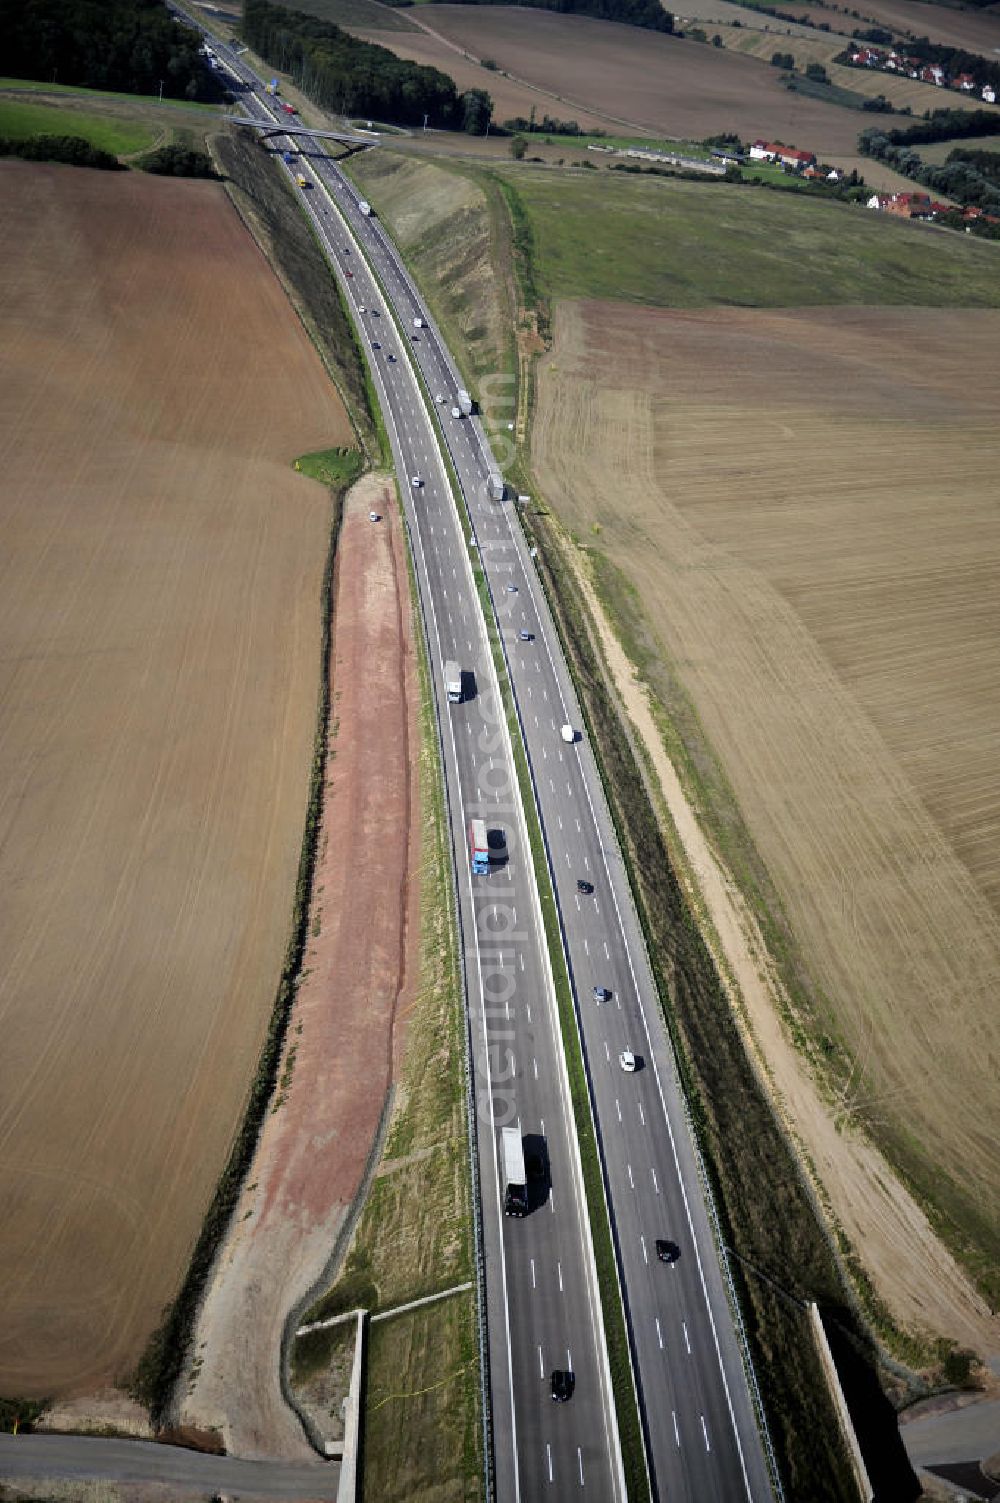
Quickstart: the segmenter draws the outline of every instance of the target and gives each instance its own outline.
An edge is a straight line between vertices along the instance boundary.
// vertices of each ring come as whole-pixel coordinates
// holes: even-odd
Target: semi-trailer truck
[[[487,492],[489,499],[496,501],[503,501],[505,492],[505,486],[503,478],[498,472],[492,472],[488,475],[487,486]]]
[[[523,1218],[528,1212],[527,1180],[521,1134],[518,1128],[506,1127],[501,1129],[501,1145],[504,1197],[504,1215]]]
[[[473,403],[470,395],[465,389],[459,389],[457,393],[457,404],[461,412],[462,416],[471,416],[473,409]]]
[[[470,822],[469,831],[471,866],[473,875],[487,875],[489,871],[489,852],[485,822],[480,819],[475,819]]]
[[[462,675],[458,663],[452,660],[447,660],[444,665],[444,680],[448,703],[459,703],[462,699]]]

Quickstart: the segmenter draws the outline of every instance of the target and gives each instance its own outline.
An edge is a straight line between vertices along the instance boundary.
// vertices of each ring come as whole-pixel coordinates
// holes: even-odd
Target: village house
[[[816,166],[816,158],[814,153],[763,141],[758,139],[750,147],[750,159],[781,163],[785,166],[797,170]]]
[[[947,81],[945,71],[939,64],[931,64],[924,66],[920,73],[920,78],[922,81],[932,83],[938,87],[943,87]]]
[[[975,79],[971,74],[963,73],[956,76],[953,81],[952,87],[964,92],[972,92],[975,88]]]
[[[946,206],[933,205],[928,194],[919,192],[905,192],[889,195],[873,194],[867,201],[867,207],[907,219],[932,219],[936,210]]]

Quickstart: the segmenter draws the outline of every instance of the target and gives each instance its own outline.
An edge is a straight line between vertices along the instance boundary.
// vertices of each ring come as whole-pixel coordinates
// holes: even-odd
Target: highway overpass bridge
[[[257,130],[262,141],[270,137],[287,137],[304,136],[312,138],[331,139],[356,148],[372,147],[380,144],[381,137],[375,132],[359,135],[348,131],[322,130],[308,127],[291,117],[284,121],[265,120],[236,115],[228,115],[221,117],[228,123]]]

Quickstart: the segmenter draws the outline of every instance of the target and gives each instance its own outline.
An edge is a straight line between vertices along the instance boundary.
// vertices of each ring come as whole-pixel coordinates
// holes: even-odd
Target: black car
[[[572,1396],[575,1385],[575,1377],[572,1372],[561,1370],[553,1370],[551,1377],[551,1395],[553,1400],[559,1402],[567,1402]]]
[[[583,879],[578,879],[576,883],[577,892],[586,895],[592,894],[594,890],[593,884]]]
[[[599,1003],[604,1003],[610,1001],[612,997],[612,993],[608,988],[596,985],[593,989],[594,1000]]]
[[[680,1257],[680,1250],[677,1244],[669,1240],[657,1239],[655,1243],[655,1248],[658,1259],[666,1263],[673,1263]]]

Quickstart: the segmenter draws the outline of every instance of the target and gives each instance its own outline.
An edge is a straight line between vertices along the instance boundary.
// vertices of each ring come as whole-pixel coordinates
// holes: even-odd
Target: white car
[[[414,490],[419,490],[423,485],[423,480],[418,476],[413,476],[411,479],[411,485]]]
[[[365,314],[367,310],[365,305],[358,305],[358,312],[363,315]]]
[[[438,393],[435,398],[436,403],[439,405],[443,405],[446,400],[444,394]]]
[[[568,744],[574,744],[576,737],[576,731],[570,724],[564,724],[561,728],[561,736],[564,742]]]
[[[619,1059],[620,1065],[623,1071],[627,1073],[634,1073],[636,1069],[636,1059],[632,1051],[626,1049],[620,1054]]]
[[[382,517],[378,513],[374,511],[369,511],[369,519],[372,523],[376,523],[380,521]]]

